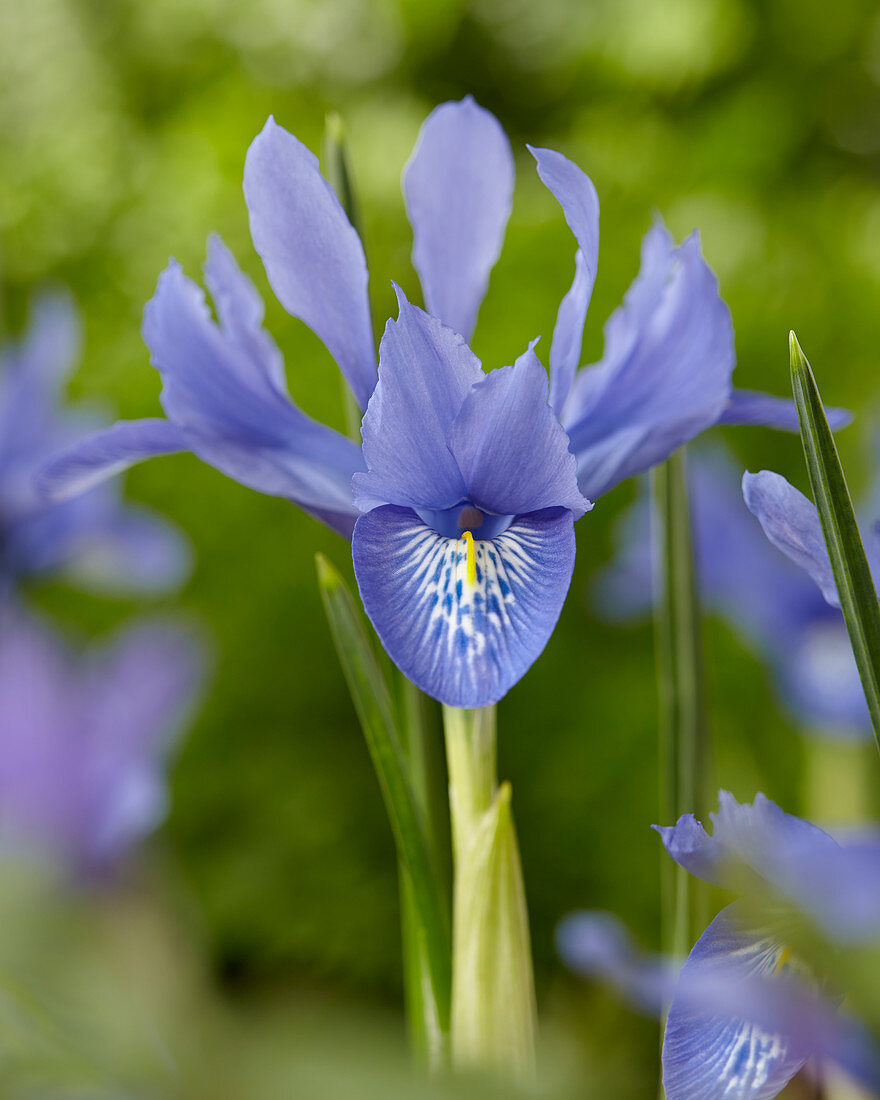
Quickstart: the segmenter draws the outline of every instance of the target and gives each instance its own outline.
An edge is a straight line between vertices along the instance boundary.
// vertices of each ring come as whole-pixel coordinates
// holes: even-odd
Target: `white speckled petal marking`
[[[675,1001],[670,1009],[663,1048],[664,1084],[668,1100],[772,1100],[805,1062],[805,1053],[794,1050],[785,1035],[774,1033],[745,1018],[718,1014]],[[778,939],[762,931],[748,931],[739,915],[741,903],[736,902],[721,911],[699,939],[682,970],[682,982],[686,989],[689,979],[710,980],[714,970],[723,973],[727,983],[750,977],[773,977],[787,954]]]
[[[383,643],[396,664],[418,687],[451,706],[476,707],[496,702],[520,678],[544,648],[558,618],[570,582],[574,559],[573,521],[569,510],[556,508],[518,517],[504,533],[491,540],[474,540],[475,576],[472,584],[467,577],[467,541],[440,536],[410,510],[388,506],[370,512],[358,519],[353,540],[354,565],[364,605]]]

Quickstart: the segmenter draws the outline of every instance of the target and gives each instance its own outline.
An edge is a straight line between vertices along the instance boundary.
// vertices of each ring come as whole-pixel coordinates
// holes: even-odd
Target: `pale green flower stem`
[[[521,864],[510,806],[510,784],[497,785],[495,707],[470,710],[443,707],[449,785],[449,796],[454,860],[452,998],[451,1040],[453,1065],[457,1068],[487,1068],[521,1081],[530,1079],[534,1074],[536,1017],[533,974],[527,912]]]

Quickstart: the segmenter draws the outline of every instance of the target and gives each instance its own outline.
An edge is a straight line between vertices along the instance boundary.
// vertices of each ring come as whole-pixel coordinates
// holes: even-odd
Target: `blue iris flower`
[[[621,926],[606,914],[575,914],[560,926],[559,945],[564,958],[578,971],[607,977],[646,1012],[658,1012],[670,1005],[663,1046],[664,1087],[669,1100],[771,1100],[810,1058],[834,1061],[861,1083],[876,1091],[880,1086],[880,1054],[862,1024],[838,1010],[834,997],[824,996],[792,958],[786,937],[805,916],[831,941],[843,947],[871,946],[880,942],[880,845],[875,841],[841,845],[810,823],[788,814],[759,793],[752,804],[740,804],[723,790],[712,836],[688,813],[672,827],[656,827],[671,858],[698,877],[744,896],[723,909],[702,934],[679,972],[664,960],[643,956],[633,948]]]
[[[813,517],[811,553],[826,556],[814,507],[776,474],[745,475],[747,509],[743,502],[742,479],[731,459],[718,449],[694,453],[688,469],[700,593],[704,604],[726,619],[770,665],[783,703],[808,730],[842,736],[869,737],[870,720],[846,629],[833,586],[828,587],[829,565],[822,579],[830,600],[804,570],[785,558],[764,535],[748,508],[771,530],[779,521],[783,501]],[[643,615],[651,609],[653,572],[648,493],[645,488],[618,526],[618,558],[596,578],[595,590],[598,606],[608,618],[620,619]],[[880,545],[875,537],[865,544],[870,560],[880,566]],[[862,515],[876,514],[877,489],[870,494]]]
[[[181,580],[189,565],[189,552],[181,536],[148,510],[122,505],[114,486],[104,485],[64,502],[48,502],[35,491],[34,476],[50,456],[95,431],[95,419],[59,406],[59,393],[79,351],[80,337],[78,316],[67,294],[51,291],[36,299],[26,335],[0,348],[0,588],[6,589],[25,576],[64,572],[75,580],[106,588],[152,592]]]
[[[110,641],[94,645],[85,653],[75,653],[51,630],[12,600],[5,600],[0,619],[0,799],[3,809],[0,849],[50,860],[72,877],[105,875],[163,820],[167,809],[166,769],[204,676],[201,641],[188,627],[165,621],[144,621],[119,631]]]
[[[392,659],[415,684],[449,705],[481,707],[499,699],[542,652],[561,610],[574,564],[573,522],[589,508],[589,499],[666,457],[681,444],[718,421],[797,425],[789,401],[732,392],[733,337],[729,314],[694,235],[678,248],[659,223],[645,237],[640,274],[607,327],[603,361],[579,371],[582,335],[598,258],[598,201],[592,182],[574,163],[552,150],[532,149],[539,176],[560,204],[577,242],[574,279],[558,310],[549,357],[550,383],[531,346],[514,364],[486,374],[468,346],[492,268],[500,252],[512,201],[514,167],[510,144],[496,119],[469,98],[439,106],[425,122],[404,175],[404,196],[414,235],[413,262],[420,277],[427,313],[399,296],[399,317],[387,323],[376,363],[362,244],[310,151],[270,118],[246,157],[244,187],[253,240],[279,302],[320,337],[340,367],[363,414],[363,448],[308,417],[288,397],[281,354],[262,326],[263,303],[220,240],[211,238],[205,276],[216,310],[215,322],[200,290],[172,261],[145,312],[143,334],[163,383],[161,400],[168,418],[119,423],[48,467],[43,483],[52,493],[72,493],[147,457],[187,449],[252,489],[287,498],[352,540],[355,571],[364,605]]]

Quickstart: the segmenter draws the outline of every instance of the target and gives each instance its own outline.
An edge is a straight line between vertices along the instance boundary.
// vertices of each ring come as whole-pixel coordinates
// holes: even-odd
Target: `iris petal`
[[[550,404],[557,416],[561,416],[579,367],[584,325],[593,287],[593,281],[582,252],[579,248],[575,256],[575,274],[570,288],[560,303],[552,340],[550,356]]]
[[[363,452],[369,472],[355,477],[352,484],[357,505],[364,511],[383,504],[442,510],[458,503],[465,495],[465,484],[460,470],[447,445],[447,434],[470,388],[485,377],[478,361],[459,334],[409,302],[398,288],[399,318],[387,323],[380,349],[380,379],[363,420]]]
[[[528,147],[536,161],[539,177],[562,206],[566,220],[578,243],[575,276],[571,287],[559,307],[550,356],[551,378],[551,402],[554,410],[559,416],[569,394],[579,364],[584,324],[597,273],[599,238],[599,200],[592,180],[573,162],[554,150]]]
[[[376,381],[375,355],[367,291],[368,276],[362,244],[329,183],[322,177],[315,155],[270,117],[248,151],[245,164],[244,189],[254,244],[263,261],[272,289],[286,310],[306,323],[322,339],[347,379],[361,408],[365,408]]]
[[[308,509],[352,515],[356,512],[351,495],[351,476],[364,465],[357,445],[303,413],[279,385],[273,345],[245,300],[234,308],[225,300],[221,314],[224,327],[214,324],[201,290],[173,262],[160,278],[156,293],[145,309],[144,334],[154,364],[163,377],[162,403],[170,419],[186,433],[190,448],[204,461],[255,490],[287,498]],[[223,297],[246,286],[243,275],[231,280],[227,272]]]
[[[805,820],[786,813],[760,792],[752,802],[740,804],[729,792],[722,789],[719,793],[719,811],[710,815],[715,828],[711,837],[692,814],[685,814],[671,827],[655,827],[671,857],[689,872],[707,881],[732,889],[747,887],[766,889],[768,885],[778,892],[798,900],[804,891],[804,880],[815,877],[811,869],[819,859],[829,855],[839,858],[840,848],[828,834]]]
[[[439,536],[410,510],[386,505],[358,518],[353,539],[354,568],[364,606],[387,652],[404,674],[426,693],[453,707],[479,707],[495,703],[518,681],[543,650],[558,619],[572,575],[575,553],[573,521],[569,510],[557,508],[517,517],[505,533],[492,540],[475,541],[476,584],[467,585],[465,541]]]
[[[568,447],[568,437],[548,403],[547,374],[530,347],[514,364],[491,372],[469,391],[446,439],[464,477],[468,498],[481,509],[503,515],[521,514],[559,505],[571,510],[577,520],[590,507],[577,488],[576,462]]]
[[[691,995],[675,998],[669,1012],[663,1048],[664,1084],[667,1100],[772,1100],[804,1063],[810,1051],[782,1033],[769,1029],[750,1018],[708,1012],[702,998]],[[783,949],[775,939],[745,931],[736,917],[736,903],[721,912],[703,933],[681,971],[680,984],[686,993],[690,986],[709,984],[714,970],[729,984],[762,976],[772,977],[779,964]]]
[[[134,421],[120,421],[73,444],[47,463],[38,476],[37,483],[39,490],[51,500],[64,500],[83,492],[145,459],[176,453],[189,449],[188,435],[169,421],[157,418]]]
[[[762,471],[756,474],[746,473],[743,478],[743,493],[747,506],[759,521],[769,541],[800,567],[815,581],[827,602],[834,607],[840,607],[836,586],[817,511],[814,504],[778,474],[770,471]]]
[[[726,408],[719,419],[719,424],[758,425],[796,432],[800,431],[796,407],[793,400],[770,395],[759,391],[735,389]],[[831,427],[835,429],[844,427],[852,421],[852,413],[848,410],[840,408],[827,408],[826,413]]]
[[[729,401],[735,361],[732,326],[728,309],[719,294],[717,281],[701,254],[698,236],[693,235],[677,248],[665,228],[658,224],[649,231],[643,244],[641,268],[623,303],[606,324],[603,361],[578,373],[563,418],[578,460],[580,490],[593,500],[625,478],[651,467],[718,420]]]
[[[512,201],[514,166],[509,142],[497,119],[468,96],[463,101],[441,104],[426,119],[405,172],[403,185],[409,219],[414,231],[413,263],[419,274],[428,311],[469,340],[488,284],[489,274],[500,253]]]

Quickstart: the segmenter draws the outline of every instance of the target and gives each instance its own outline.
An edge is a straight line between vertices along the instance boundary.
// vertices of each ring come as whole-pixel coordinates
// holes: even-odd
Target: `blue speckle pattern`
[[[472,707],[494,704],[524,673],[542,651],[558,619],[571,578],[575,551],[572,515],[567,509],[548,509],[515,518],[508,528],[493,540],[475,540],[476,583],[468,583],[465,540],[441,536],[409,509],[386,506],[359,517],[352,544],[355,570],[365,608],[387,651],[401,670],[420,688],[449,706]]]

